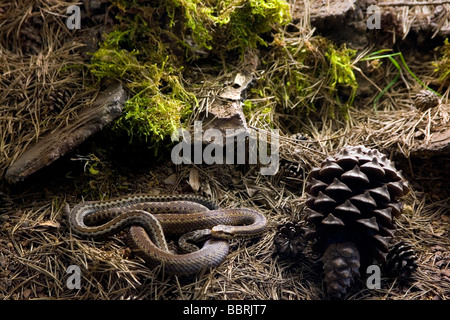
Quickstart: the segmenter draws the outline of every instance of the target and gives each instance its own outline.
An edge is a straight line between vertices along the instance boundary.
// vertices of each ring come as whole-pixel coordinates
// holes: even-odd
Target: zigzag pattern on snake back
[[[229,246],[226,239],[256,237],[262,235],[266,229],[267,221],[262,213],[249,209],[219,209],[216,204],[202,197],[185,195],[181,196],[169,196],[157,197],[145,195],[137,195],[104,201],[91,201],[78,204],[71,211],[67,203],[66,209],[73,232],[83,237],[104,238],[112,235],[124,229],[129,228],[130,247],[151,267],[161,265],[165,272],[177,274],[190,274],[198,272],[204,268],[215,267],[221,264],[228,254]],[[197,251],[180,255],[170,252],[164,234],[182,235],[187,233],[211,234],[212,239],[207,240],[201,249]]]

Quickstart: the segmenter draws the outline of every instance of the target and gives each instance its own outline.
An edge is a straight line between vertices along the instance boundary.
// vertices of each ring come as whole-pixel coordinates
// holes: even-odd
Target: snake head
[[[237,234],[233,233],[233,230],[231,226],[223,225],[216,225],[218,226],[214,226],[211,230],[211,236],[215,238],[224,239],[231,239],[236,237],[236,235]]]

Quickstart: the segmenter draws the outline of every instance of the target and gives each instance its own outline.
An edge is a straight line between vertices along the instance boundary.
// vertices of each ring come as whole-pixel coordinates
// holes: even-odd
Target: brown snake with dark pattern
[[[216,267],[222,263],[228,254],[229,246],[226,239],[235,238],[247,238],[258,237],[265,232],[267,221],[262,213],[249,209],[219,209],[217,205],[201,197],[185,195],[156,197],[145,195],[136,195],[104,201],[90,201],[78,204],[71,211],[67,203],[66,209],[73,232],[81,236],[97,239],[110,236],[126,228],[130,228],[129,232],[130,246],[151,267],[162,265],[165,272],[176,274],[189,274],[196,273],[205,268]],[[184,254],[175,254],[169,251],[164,234],[171,235],[182,235],[181,239],[210,235],[211,239],[207,240],[200,250]]]

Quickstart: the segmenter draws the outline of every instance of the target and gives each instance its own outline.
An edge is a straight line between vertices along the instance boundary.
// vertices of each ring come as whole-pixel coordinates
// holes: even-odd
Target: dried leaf
[[[257,192],[260,190],[256,188],[247,187],[246,190],[247,188],[247,192],[250,197],[253,197],[256,193]]]
[[[175,184],[177,180],[177,176],[174,172],[174,174],[172,174],[163,181],[166,185],[175,185]]]
[[[47,220],[48,221],[41,222],[36,225],[39,227],[44,227],[53,228],[57,229],[60,228],[60,224],[59,223],[55,221]]]
[[[196,192],[200,189],[199,173],[197,169],[196,168],[192,168],[190,169],[189,180],[189,184],[195,193]]]
[[[23,297],[24,299],[28,299],[30,296],[32,291],[30,290],[32,289],[27,288],[23,290]]]

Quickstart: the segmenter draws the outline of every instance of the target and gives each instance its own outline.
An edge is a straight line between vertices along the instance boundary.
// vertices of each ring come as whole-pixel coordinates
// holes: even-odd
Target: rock
[[[75,148],[93,134],[101,130],[116,118],[121,115],[123,106],[127,98],[127,95],[120,82],[113,82],[107,89],[100,93],[96,100],[92,105],[80,112],[79,116],[75,121],[44,136],[36,143],[28,148],[6,171],[5,178],[9,181],[13,183],[21,181],[42,168],[49,165]]]
[[[190,170],[189,179],[188,183],[194,192],[198,192],[200,188],[201,184],[200,185],[199,170],[194,167],[193,166]]]
[[[32,292],[31,289],[27,288],[23,290],[22,298],[24,299],[28,299],[30,296]]]

